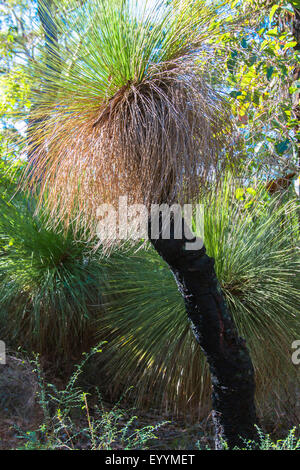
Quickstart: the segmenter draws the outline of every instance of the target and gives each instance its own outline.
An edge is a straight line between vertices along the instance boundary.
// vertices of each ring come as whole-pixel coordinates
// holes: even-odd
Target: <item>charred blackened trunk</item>
[[[239,337],[234,323],[227,307],[218,282],[214,268],[214,260],[207,255],[204,246],[197,250],[186,250],[187,239],[183,235],[181,239],[174,239],[174,229],[171,222],[171,239],[162,239],[161,232],[158,239],[151,239],[151,221],[149,227],[149,233],[152,244],[161,257],[167,262],[173,273],[179,289],[183,297],[186,309],[194,335],[206,356],[210,368],[212,383],[213,418],[216,431],[216,449],[222,449],[222,441],[226,441],[230,449],[231,447],[244,445],[244,439],[258,440],[255,425],[257,421],[254,399],[255,386],[253,366],[244,339]]]

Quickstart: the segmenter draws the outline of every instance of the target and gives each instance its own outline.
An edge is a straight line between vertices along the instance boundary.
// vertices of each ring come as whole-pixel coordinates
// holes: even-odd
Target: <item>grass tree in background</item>
[[[47,218],[40,212],[35,212],[35,204],[33,200],[29,201],[20,193],[11,201],[11,193],[6,195],[2,193],[0,200],[1,217],[0,224],[0,326],[1,338],[9,338],[9,343],[16,348],[20,347],[42,353],[53,361],[61,364],[71,357],[76,357],[91,346],[94,340],[94,322],[102,312],[102,295],[103,287],[100,262],[91,256],[91,246],[86,243],[81,236],[70,231],[65,233],[47,228]]]
[[[199,74],[198,60],[203,51],[208,66],[213,58],[214,48],[209,46],[222,29],[230,30],[231,21],[227,21],[222,2],[189,1],[149,2],[95,0],[62,2],[40,0],[39,11],[45,31],[46,46],[43,58],[28,71],[40,80],[40,86],[31,96],[33,104],[28,140],[31,163],[27,180],[32,191],[39,190],[40,202],[47,202],[53,222],[80,225],[84,230],[94,232],[96,223],[96,208],[103,203],[116,203],[120,195],[127,195],[129,202],[143,203],[148,207],[154,203],[194,202],[206,181],[219,174],[234,158],[230,110],[221,93],[211,86],[204,67]],[[159,234],[151,243],[173,272],[195,336],[206,356],[211,372],[213,391],[212,395],[217,449],[224,438],[230,447],[240,444],[242,439],[255,439],[257,419],[254,402],[254,370],[244,339],[240,338],[221,291],[214,268],[214,260],[207,255],[205,249],[185,251],[186,238],[175,239],[173,226],[168,241]]]

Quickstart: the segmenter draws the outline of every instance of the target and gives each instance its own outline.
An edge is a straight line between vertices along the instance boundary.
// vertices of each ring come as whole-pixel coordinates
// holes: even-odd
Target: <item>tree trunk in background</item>
[[[236,446],[243,446],[243,439],[257,441],[257,434],[255,426],[258,422],[255,408],[254,397],[255,390],[254,369],[244,339],[239,337],[233,320],[228,310],[217,279],[214,268],[214,260],[207,255],[204,247],[199,250],[185,250],[186,238],[174,239],[174,229],[171,221],[171,238],[167,240],[161,238],[161,231],[159,239],[151,239],[151,223],[149,223],[149,237],[154,247],[159,254],[168,264],[175,278],[179,290],[183,297],[188,317],[191,323],[192,330],[206,357],[210,368],[212,383],[212,395],[213,417],[216,433],[216,449],[222,449],[222,440],[227,442],[230,449]]]
[[[300,10],[296,8],[294,8],[294,15],[292,28],[292,32],[297,43],[295,47],[295,51],[300,51]],[[295,106],[294,108],[296,116],[299,123],[300,117],[300,116],[299,93],[297,93],[295,97]],[[300,66],[297,66],[294,72],[294,80],[299,80],[300,78]],[[298,137],[298,163],[300,167],[300,137]],[[297,128],[298,136],[300,133],[300,125],[299,124]]]

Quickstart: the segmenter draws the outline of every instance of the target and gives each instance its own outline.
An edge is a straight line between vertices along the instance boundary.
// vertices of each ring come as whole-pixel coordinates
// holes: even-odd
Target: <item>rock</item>
[[[33,417],[37,401],[38,382],[32,366],[28,360],[24,360],[10,355],[8,355],[6,359],[6,365],[0,365],[0,411],[1,417],[18,417],[29,420]]]

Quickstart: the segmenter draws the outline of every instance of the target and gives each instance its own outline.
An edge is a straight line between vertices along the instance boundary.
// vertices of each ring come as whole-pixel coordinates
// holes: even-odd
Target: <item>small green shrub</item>
[[[37,399],[43,412],[43,419],[38,429],[27,431],[16,427],[20,441],[19,450],[109,450],[145,450],[150,445],[158,450],[162,445],[165,450],[166,448],[162,438],[155,447],[158,429],[169,423],[165,421],[158,424],[145,426],[137,428],[137,416],[132,415],[132,409],[126,411],[120,407],[121,400],[109,409],[103,405],[102,399],[98,389],[96,400],[79,385],[79,378],[89,360],[102,351],[102,343],[91,349],[88,354],[84,354],[84,358],[75,368],[65,387],[58,389],[56,385],[45,380],[38,356],[32,361],[38,385]],[[237,448],[233,450],[300,450],[300,439],[296,435],[296,428],[291,429],[284,439],[274,441],[270,436],[258,428],[259,444],[251,441],[245,442],[244,448]],[[183,434],[176,445],[172,444],[172,450],[191,448],[191,441],[185,442]],[[202,450],[203,446],[199,441],[192,445],[197,450]],[[210,446],[205,445],[205,450],[210,450]],[[197,435],[197,427],[193,432]],[[227,449],[226,442],[223,450]]]
[[[128,450],[137,449],[147,449],[147,443],[156,439],[156,432],[165,422],[136,429],[136,422],[137,416],[130,416],[128,411],[122,409],[119,402],[109,410],[105,409],[99,391],[97,401],[93,406],[92,412],[88,402],[89,395],[78,384],[78,379],[85,365],[90,358],[101,351],[101,343],[89,352],[75,369],[66,386],[60,391],[54,384],[45,382],[38,357],[34,360],[35,370],[38,378],[39,388],[38,396],[40,405],[43,411],[44,419],[38,430],[28,432],[18,429],[19,437],[23,442],[19,449],[26,450],[48,450],[61,449],[74,450],[78,449],[89,450],[107,450],[118,449]],[[72,416],[77,416],[77,420]]]
[[[258,432],[260,440],[258,449],[261,450],[300,450],[300,438],[296,436],[296,427],[292,428],[284,439],[276,440],[277,441],[272,440],[270,436],[259,429],[258,428]],[[252,442],[247,442],[242,450],[252,450],[256,445]]]
[[[300,450],[300,438],[296,436],[296,427],[290,430],[285,438],[277,440],[273,440],[270,436],[257,427],[258,434],[259,438],[259,442],[249,441],[245,442],[244,447],[240,448],[237,447],[233,449],[239,451],[248,450],[269,450],[287,450],[291,451]],[[198,450],[210,450],[210,448],[206,446],[205,449],[201,446],[199,440],[196,444],[196,447]],[[227,445],[224,441],[223,450],[229,450]]]

